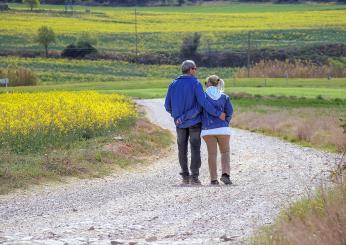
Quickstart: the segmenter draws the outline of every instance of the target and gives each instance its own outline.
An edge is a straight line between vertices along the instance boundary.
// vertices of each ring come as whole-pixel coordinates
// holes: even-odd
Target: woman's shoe
[[[212,180],[211,183],[211,185],[219,185],[219,184],[218,180]]]
[[[225,173],[224,173],[220,179],[225,185],[231,185],[232,184],[232,180],[231,182],[229,175]]]

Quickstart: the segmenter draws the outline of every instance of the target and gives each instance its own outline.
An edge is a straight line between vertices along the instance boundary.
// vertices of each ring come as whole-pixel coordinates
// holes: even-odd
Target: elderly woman
[[[224,184],[228,185],[232,184],[230,177],[230,139],[231,131],[229,125],[233,112],[233,108],[229,97],[223,93],[224,81],[215,75],[207,77],[205,84],[207,88],[205,92],[207,100],[214,106],[214,108],[222,112],[226,113],[226,120],[223,120],[208,113],[207,111],[203,110],[202,119],[202,128],[201,135],[206,143],[208,151],[208,161],[211,184],[215,186],[219,184],[217,177],[217,146],[218,144],[221,155],[221,163],[222,175],[220,179]],[[176,124],[180,124],[194,115],[196,115],[196,111],[202,110],[202,107],[196,107],[187,112],[176,120]]]

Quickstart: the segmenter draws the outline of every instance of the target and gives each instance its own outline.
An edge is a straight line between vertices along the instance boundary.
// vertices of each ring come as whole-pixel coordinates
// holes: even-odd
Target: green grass
[[[345,43],[346,30],[338,27],[331,27],[329,28],[289,29],[285,30],[251,30],[251,46],[255,48],[276,47],[302,47],[306,45],[333,43]],[[206,31],[200,32],[202,35],[200,46],[198,52],[217,51],[222,51],[226,50],[246,53],[247,47],[248,31],[241,31],[233,30],[230,32],[210,32]],[[148,32],[138,34],[138,48],[141,53],[149,52],[166,51],[178,52],[180,48],[182,41],[189,33],[183,32],[168,32],[166,33]],[[100,52],[110,52],[115,51],[125,53],[129,52],[133,54],[135,50],[135,35],[131,32],[127,33],[97,33],[98,43],[96,47]],[[34,34],[0,34],[0,50],[18,50],[39,51],[44,52],[43,48],[33,41]],[[79,32],[73,34],[69,33],[63,34],[59,34],[57,42],[49,46],[51,50],[56,50],[61,51],[68,45],[77,41]]]
[[[282,98],[281,96],[275,97],[260,97],[254,96],[250,98],[231,98],[235,108],[239,107],[247,111],[252,110],[257,111],[255,109],[258,105],[271,107],[276,108],[333,108],[333,110],[337,110],[346,112],[345,108],[346,106],[346,99],[333,99],[327,100],[323,99],[323,100],[315,98],[301,98],[297,97],[293,98],[291,97],[286,97]]]
[[[61,181],[65,177],[77,177],[81,178],[100,177],[108,175],[120,168],[130,167],[136,164],[146,164],[152,156],[165,151],[172,142],[171,134],[167,131],[157,127],[140,118],[136,125],[134,121],[125,123],[115,131],[106,135],[91,138],[86,140],[76,141],[68,145],[64,144],[52,147],[43,152],[33,152],[17,153],[5,148],[0,148],[0,195],[8,193],[19,188],[24,189],[36,184],[54,181]],[[119,141],[114,140],[115,136],[121,136],[123,140]]]
[[[40,80],[39,85],[32,87],[18,87],[0,88],[0,92],[13,91],[23,91],[27,92],[40,91],[70,91],[93,90],[108,93],[117,92],[138,98],[159,98],[165,96],[169,83],[180,74],[180,67],[176,65],[142,65],[123,62],[100,60],[100,61],[35,58],[0,57],[0,67],[16,66],[21,67],[30,68],[36,73]],[[272,95],[281,96],[291,96],[311,98],[315,98],[321,96],[326,99],[346,99],[346,78],[329,79],[273,79],[253,78],[235,79],[232,77],[234,69],[230,68],[205,68],[198,69],[198,76],[202,84],[207,76],[211,74],[216,74],[225,79],[227,93],[248,93],[254,95],[268,96]]]
[[[180,67],[176,65],[147,65],[105,60],[99,60],[95,61],[87,60],[50,59],[42,58],[34,58],[0,57],[0,67],[17,66],[32,69],[37,74],[41,81],[41,84],[55,84],[89,82],[120,82],[124,85],[132,81],[141,82],[144,86],[147,82],[149,84],[145,87],[151,87],[150,81],[154,81],[171,80],[180,74]],[[234,69],[230,68],[199,68],[199,76],[204,78],[208,76],[208,74],[215,73],[223,77],[230,77]]]
[[[159,81],[151,86],[145,83],[145,81],[130,81],[126,84],[108,83],[86,83],[67,85],[52,85],[48,86],[44,85],[40,86],[30,87],[1,88],[0,92],[12,91],[23,92],[46,91],[76,91],[93,90],[104,93],[118,93],[138,98],[146,99],[151,98],[163,98],[166,94],[169,81]],[[322,99],[317,99],[312,101],[301,99],[306,102],[313,107],[316,101],[320,104],[326,102],[326,105],[330,99],[346,99],[345,89],[330,89],[322,88],[318,89],[312,88],[279,88],[281,87],[265,88],[239,87],[227,88],[225,92],[230,94],[234,93],[238,93],[242,92],[260,96],[268,96],[273,95],[290,97],[288,96],[303,97],[313,99],[322,96]],[[287,100],[292,101],[288,97]],[[142,88],[135,88],[137,87],[144,87]],[[161,87],[154,87],[159,86]]]
[[[319,96],[329,99],[338,98],[342,99],[346,99],[346,90],[338,88],[316,88],[286,87],[234,87],[230,88],[226,88],[226,92],[233,93],[245,92],[256,95],[267,96],[271,95],[282,96],[292,96],[312,98]]]

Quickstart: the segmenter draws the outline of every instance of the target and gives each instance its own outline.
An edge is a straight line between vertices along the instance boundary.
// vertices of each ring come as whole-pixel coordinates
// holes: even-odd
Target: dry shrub
[[[298,139],[298,140],[305,141],[309,142],[311,140],[313,132],[313,128],[309,125],[305,124],[300,124],[302,125],[298,125],[296,135]]]
[[[338,67],[331,65],[317,65],[312,63],[308,61],[304,61],[297,60],[293,62],[288,61],[270,60],[262,60],[251,67],[250,72],[250,77],[276,78],[318,78],[341,77],[346,77],[346,70],[344,66],[342,70]],[[247,77],[247,69],[244,67],[238,69],[236,73],[236,77]]]
[[[138,119],[140,120],[137,120],[135,127],[136,131],[135,129],[136,132],[140,131],[144,131],[148,133],[149,134],[153,133],[154,132],[158,129],[158,127],[154,125],[147,120],[143,119]]]
[[[232,120],[232,124],[237,127],[243,128],[251,130],[256,130],[269,132],[278,133],[286,130],[286,129],[291,127],[291,123],[288,119],[286,113],[275,112],[271,111],[267,113],[259,112],[252,112],[248,111],[246,112],[237,112]],[[265,107],[261,107],[260,111],[261,110]]]
[[[346,244],[346,187],[345,183],[338,183],[332,190],[328,190],[323,189],[316,195],[307,199],[296,202],[286,211],[281,216],[277,222],[268,231],[260,232],[255,239],[255,243],[260,244],[275,244],[279,245],[283,244],[300,245],[320,245],[324,244],[333,245],[337,245]]]
[[[258,106],[252,111],[236,112],[232,120],[232,124],[237,127],[245,129],[265,132],[277,135],[296,141],[304,141],[320,147],[331,146],[340,151],[346,150],[346,138],[341,127],[338,118],[342,117],[338,111],[334,112],[326,109],[302,109],[275,109],[263,106]]]
[[[338,151],[339,152],[346,152],[346,138],[345,134],[342,134],[342,130],[341,129],[337,129],[332,133],[331,137],[333,140],[333,141],[335,144]]]
[[[105,151],[109,151],[113,153],[121,156],[128,156],[130,153],[131,155],[135,153],[134,151],[134,147],[131,145],[127,143],[121,142],[114,142],[116,143],[111,143],[104,146],[103,148]]]
[[[31,69],[21,68],[0,68],[0,78],[8,78],[9,80],[9,85],[7,86],[32,86],[37,84],[38,79],[37,77]]]

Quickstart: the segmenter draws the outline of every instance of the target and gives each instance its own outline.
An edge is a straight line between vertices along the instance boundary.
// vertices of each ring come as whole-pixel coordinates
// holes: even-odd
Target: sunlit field
[[[301,45],[305,43],[324,42],[341,42],[345,41],[346,28],[345,9],[344,5],[323,4],[280,5],[266,4],[229,4],[225,5],[200,6],[196,7],[165,7],[147,8],[143,7],[137,8],[138,47],[141,52],[156,51],[179,50],[180,43],[184,37],[192,32],[198,32],[202,33],[201,49],[213,49],[238,48],[246,46],[248,31],[252,32],[253,45],[260,46]],[[99,38],[98,48],[103,50],[134,51],[135,45],[134,8],[89,7],[75,6],[76,14],[64,13],[64,6],[41,5],[40,10],[50,10],[34,12],[27,11],[25,5],[10,5],[14,11],[0,13],[0,49],[9,48],[13,49],[32,48],[37,49],[38,47],[33,41],[33,37],[37,30],[42,24],[52,27],[58,36],[58,41],[52,48],[60,50],[77,39],[78,34],[86,31],[95,35]]]
[[[17,151],[34,151],[47,144],[55,144],[61,142],[61,139],[66,138],[66,141],[82,139],[87,139],[106,131],[116,128],[118,121],[137,116],[135,108],[126,97],[114,94],[110,95],[103,95],[93,92],[82,92],[78,93],[60,92],[52,92],[50,93],[10,93],[0,94],[0,148],[9,147]]]

